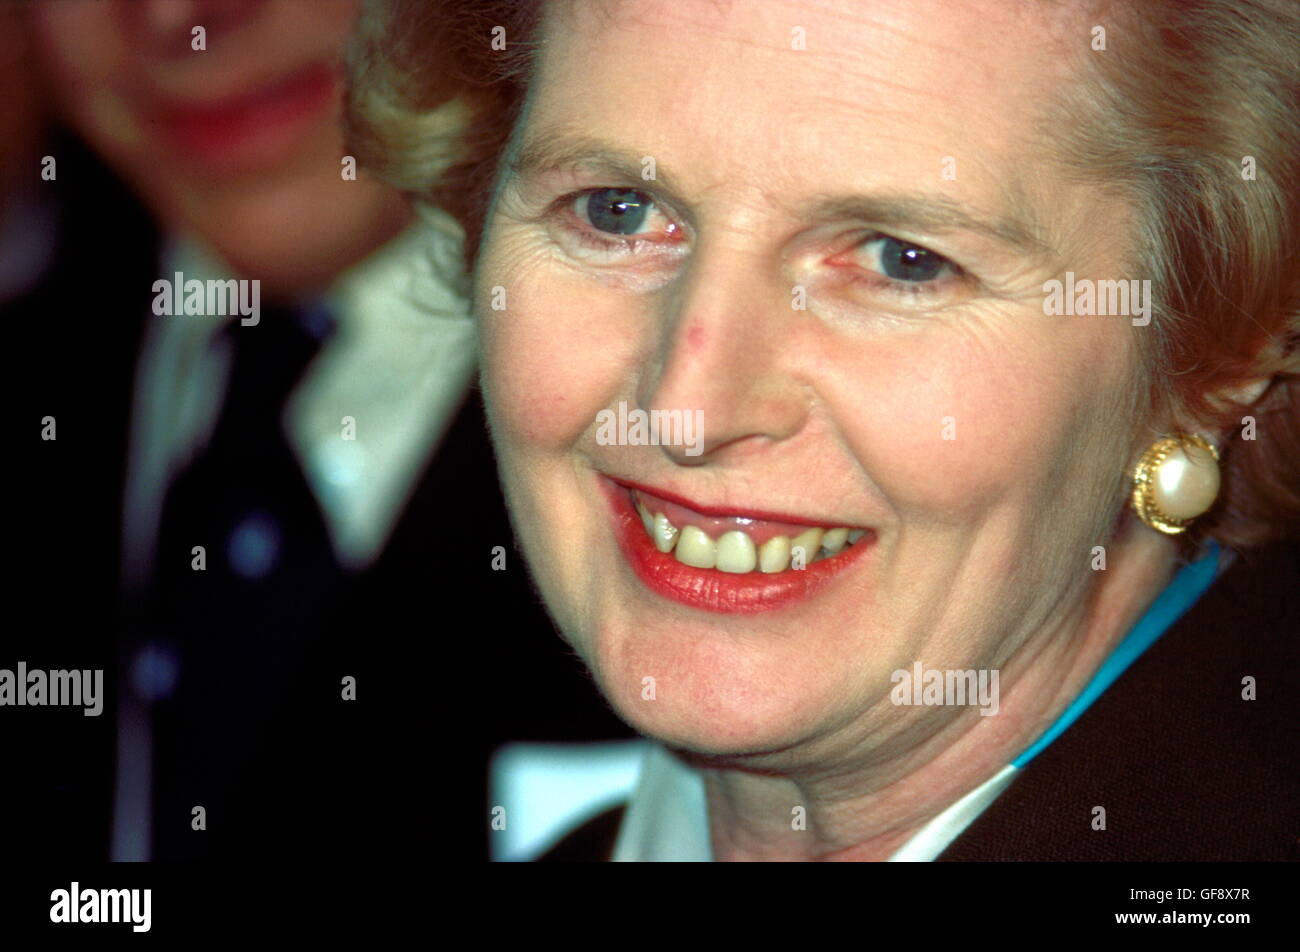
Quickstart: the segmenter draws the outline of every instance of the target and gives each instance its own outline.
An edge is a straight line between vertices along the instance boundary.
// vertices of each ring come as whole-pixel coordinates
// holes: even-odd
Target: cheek
[[[868,363],[873,372],[841,377],[840,393],[855,395],[837,408],[853,451],[869,475],[896,507],[956,518],[969,517],[1005,499],[1058,492],[1061,474],[1084,457],[1073,450],[1087,444],[1089,423],[1096,420],[1102,387],[1117,386],[1115,353],[1097,333],[1069,334],[1066,341],[1051,332],[1013,335],[985,326],[965,330],[949,328],[874,345]]]
[[[36,5],[31,20],[41,57],[60,93],[68,103],[76,105],[92,100],[102,85],[131,61],[131,53],[121,42],[118,23],[112,12],[111,5],[45,3]]]
[[[475,283],[475,310],[479,317],[483,350],[484,389],[495,424],[511,441],[540,450],[564,450],[575,444],[595,425],[597,414],[631,389],[641,325],[630,312],[626,299],[615,292],[597,289],[526,249],[513,250],[505,242],[487,247]]]
[[[538,331],[532,322],[545,318],[540,311],[526,318],[522,309],[509,316],[489,311],[484,321],[495,325],[484,334],[484,388],[497,428],[514,443],[537,448],[558,448],[569,444],[583,431],[581,403],[566,384],[567,369],[559,361],[564,351],[556,347],[556,338]]]
[[[121,23],[111,4],[37,3],[32,21],[42,59],[51,76],[51,84],[75,129],[100,152],[119,163],[142,168],[146,174],[157,174],[159,155],[145,152],[146,130],[132,100],[122,93],[127,77],[136,72],[138,57],[122,34]]]
[[[276,23],[276,30],[300,38],[304,48],[311,46],[324,51],[337,49],[350,35],[362,6],[361,0],[316,0],[306,4],[282,4],[276,15],[282,19]]]

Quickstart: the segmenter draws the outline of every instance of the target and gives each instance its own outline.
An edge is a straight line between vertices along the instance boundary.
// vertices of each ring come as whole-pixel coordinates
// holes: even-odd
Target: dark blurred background
[[[0,669],[104,669],[103,714],[86,718],[81,708],[0,707],[0,732],[10,759],[1,788],[11,856],[93,860],[252,859],[488,858],[488,761],[508,741],[583,741],[634,736],[611,712],[543,613],[513,542],[486,435],[453,232],[439,216],[416,217],[398,195],[360,170],[349,178],[339,121],[344,47],[359,5],[355,0],[5,0],[0,6],[0,308],[12,355],[3,382],[19,428],[12,570],[6,572],[11,616],[0,639]],[[258,281],[258,312],[157,314],[179,272],[188,281]],[[506,570],[492,568],[495,546],[506,549]],[[194,806],[204,807],[206,830],[194,830]]]

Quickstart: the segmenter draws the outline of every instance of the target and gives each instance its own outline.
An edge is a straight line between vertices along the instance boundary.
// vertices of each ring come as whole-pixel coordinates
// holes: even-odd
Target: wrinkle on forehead
[[[762,74],[780,66],[780,80],[801,98],[786,97],[785,108],[835,107],[860,118],[864,111],[878,110],[883,118],[961,101],[961,121],[1004,125],[1011,105],[1020,112],[1043,102],[1051,86],[1071,80],[1076,65],[1069,51],[1088,47],[1088,18],[1079,15],[1077,5],[1053,0],[982,0],[978,3],[951,0],[929,4],[912,0],[843,0],[837,3],[788,2],[784,0],[640,0],[549,4],[543,33],[552,41],[584,34],[595,40],[601,31],[636,31],[644,40],[651,71],[637,78],[671,87],[674,75],[689,76],[698,89],[711,85],[710,78],[730,79],[747,65]],[[717,43],[716,52],[702,58],[695,37]],[[805,49],[792,49],[792,30],[805,29]],[[693,96],[682,96],[671,101],[676,110],[691,109]],[[959,96],[973,86],[988,86],[988,96]],[[568,54],[581,53],[581,47],[569,47]]]
[[[943,20],[926,19],[926,27],[970,16],[978,18],[979,29],[961,31],[947,43],[906,23],[906,19],[918,13],[918,0],[839,0],[835,2],[810,2],[806,0],[600,0],[569,0],[546,3],[546,15],[562,19],[568,27],[578,27],[587,15],[607,29],[634,26],[710,36],[723,44],[782,53],[791,51],[792,30],[822,19],[837,21],[833,29],[808,33],[808,51],[837,71],[862,65],[865,56],[887,44],[899,44],[906,53],[926,53],[942,63],[954,62],[963,70],[989,71],[990,63],[982,54],[983,48],[1004,53],[1014,52],[1016,34],[1032,26],[1034,44],[1047,53],[1046,61],[1056,61],[1054,50],[1089,40],[1089,27],[1103,20],[1113,0],[942,0]],[[734,29],[735,22],[751,23],[760,18],[773,29],[762,40],[751,31]],[[866,30],[874,35],[869,47],[846,41]]]

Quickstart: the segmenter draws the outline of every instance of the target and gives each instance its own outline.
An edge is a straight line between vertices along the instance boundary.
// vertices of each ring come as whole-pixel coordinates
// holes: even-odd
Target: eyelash
[[[581,220],[574,210],[574,206],[579,198],[620,186],[602,186],[573,191],[558,197],[540,217],[548,219],[558,216],[566,219],[559,224],[567,233],[587,248],[598,252],[625,255],[637,255],[646,245],[665,244],[627,237],[606,236]],[[967,279],[967,273],[953,261],[936,254],[946,272],[932,281],[910,282],[890,278],[879,272],[855,273],[846,276],[846,280],[855,285],[867,286],[878,292],[883,291],[910,298],[933,296],[950,287],[952,282]],[[892,239],[905,245],[930,252],[925,246],[917,245],[883,232],[873,231],[867,234],[847,251],[835,256],[840,257],[861,250],[877,240]],[[653,194],[640,189],[630,189],[643,193],[659,206]],[[860,272],[866,269],[856,268]]]

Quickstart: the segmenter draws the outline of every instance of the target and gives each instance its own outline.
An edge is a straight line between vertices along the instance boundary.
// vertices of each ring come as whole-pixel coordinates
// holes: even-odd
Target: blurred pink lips
[[[334,105],[336,92],[340,86],[340,73],[334,65],[317,63],[248,92],[216,100],[165,104],[157,113],[158,125],[171,144],[188,159],[222,171],[241,171],[275,161],[296,146],[311,124]]]

